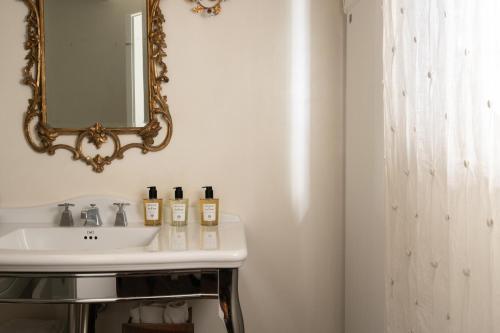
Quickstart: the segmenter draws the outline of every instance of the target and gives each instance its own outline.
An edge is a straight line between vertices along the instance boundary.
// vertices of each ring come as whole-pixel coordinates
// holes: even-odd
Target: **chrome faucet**
[[[99,209],[95,204],[91,204],[90,207],[84,208],[81,212],[81,219],[84,220],[84,226],[93,227],[98,227],[103,225],[102,220],[99,213]]]
[[[118,206],[118,211],[116,215],[115,224],[113,225],[117,226],[124,227],[128,225],[128,223],[126,213],[124,207],[130,205],[129,203],[114,203],[115,206]]]
[[[70,227],[74,225],[72,213],[69,207],[72,207],[76,205],[69,203],[58,204],[59,207],[63,207],[65,208],[61,215],[60,221],[59,225],[62,227]]]

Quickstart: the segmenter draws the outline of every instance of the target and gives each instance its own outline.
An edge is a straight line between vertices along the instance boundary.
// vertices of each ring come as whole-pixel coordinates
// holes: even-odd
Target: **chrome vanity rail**
[[[228,333],[245,333],[244,324],[238,291],[238,268],[218,268],[214,269],[177,270],[138,272],[88,273],[34,273],[10,272],[0,273],[0,279],[12,279],[11,283],[4,281],[3,285],[10,284],[5,290],[0,290],[0,303],[69,304],[70,314],[87,308],[89,303],[104,303],[128,301],[185,299],[218,299],[225,326]],[[85,316],[80,313],[79,317]],[[82,322],[87,323],[86,319]]]
[[[32,299],[28,300],[24,299],[1,299],[0,304],[37,304],[41,305],[46,304],[84,304],[107,303],[115,303],[133,301],[174,301],[183,300],[206,299],[216,299],[219,297],[217,295],[209,294],[191,294],[187,295],[164,296],[148,297],[142,297],[120,298],[96,298],[76,299],[70,298],[66,299],[48,300],[44,300]]]
[[[78,273],[70,272],[22,272],[24,271],[16,272],[0,272],[0,278],[5,277],[76,277],[105,277],[128,276],[140,276],[151,275],[155,276],[167,273],[170,274],[182,274],[191,273],[193,274],[203,272],[215,272],[219,269],[213,268],[209,268],[207,269],[188,269],[166,270],[131,271],[105,272],[82,272]]]
[[[219,290],[219,277],[217,269],[201,269],[199,270],[191,270],[143,272],[91,273],[22,273],[16,272],[0,273],[0,279],[8,279],[12,281],[4,280],[2,285],[7,285],[6,289],[0,291],[0,303],[35,303],[39,304],[64,303],[101,303],[143,300],[160,300],[204,298],[218,298]]]

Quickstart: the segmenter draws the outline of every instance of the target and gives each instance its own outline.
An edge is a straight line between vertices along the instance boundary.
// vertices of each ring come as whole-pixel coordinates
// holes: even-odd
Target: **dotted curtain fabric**
[[[465,333],[500,332],[500,0],[384,0],[384,71],[386,179],[387,183],[386,268],[386,333]]]

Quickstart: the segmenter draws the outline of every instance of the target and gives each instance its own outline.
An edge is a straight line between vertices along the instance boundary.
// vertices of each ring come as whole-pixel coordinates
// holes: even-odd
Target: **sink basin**
[[[80,228],[46,227],[44,228],[28,228],[18,229],[6,234],[0,238],[0,250],[13,250],[52,251],[56,250],[67,251],[80,251],[111,250],[142,247],[148,246],[159,231],[159,228],[153,227],[128,227],[124,228],[116,227]]]
[[[126,198],[89,196],[68,200],[74,204],[72,211],[75,216],[92,202],[100,208],[103,227],[82,227],[77,220],[74,227],[59,227],[61,209],[57,206],[63,202],[50,203],[33,207],[5,208],[0,207],[0,273],[38,272],[47,273],[122,272],[141,271],[155,271],[176,269],[219,268],[233,268],[242,266],[247,254],[244,225],[236,215],[221,214],[218,232],[219,246],[217,250],[205,250],[200,247],[200,227],[197,219],[196,208],[192,207],[189,215],[193,220],[188,223],[186,240],[188,249],[182,252],[171,248],[171,229],[166,224],[162,227],[145,227],[143,223],[143,204]],[[115,202],[129,202],[127,209],[128,227],[114,227],[116,212]]]

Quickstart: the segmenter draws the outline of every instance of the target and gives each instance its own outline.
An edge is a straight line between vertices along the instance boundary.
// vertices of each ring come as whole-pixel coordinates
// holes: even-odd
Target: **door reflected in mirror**
[[[76,129],[89,127],[97,122],[108,128],[119,128],[142,127],[149,122],[148,74],[147,7],[146,0],[44,0],[45,42],[47,124],[54,128]]]

